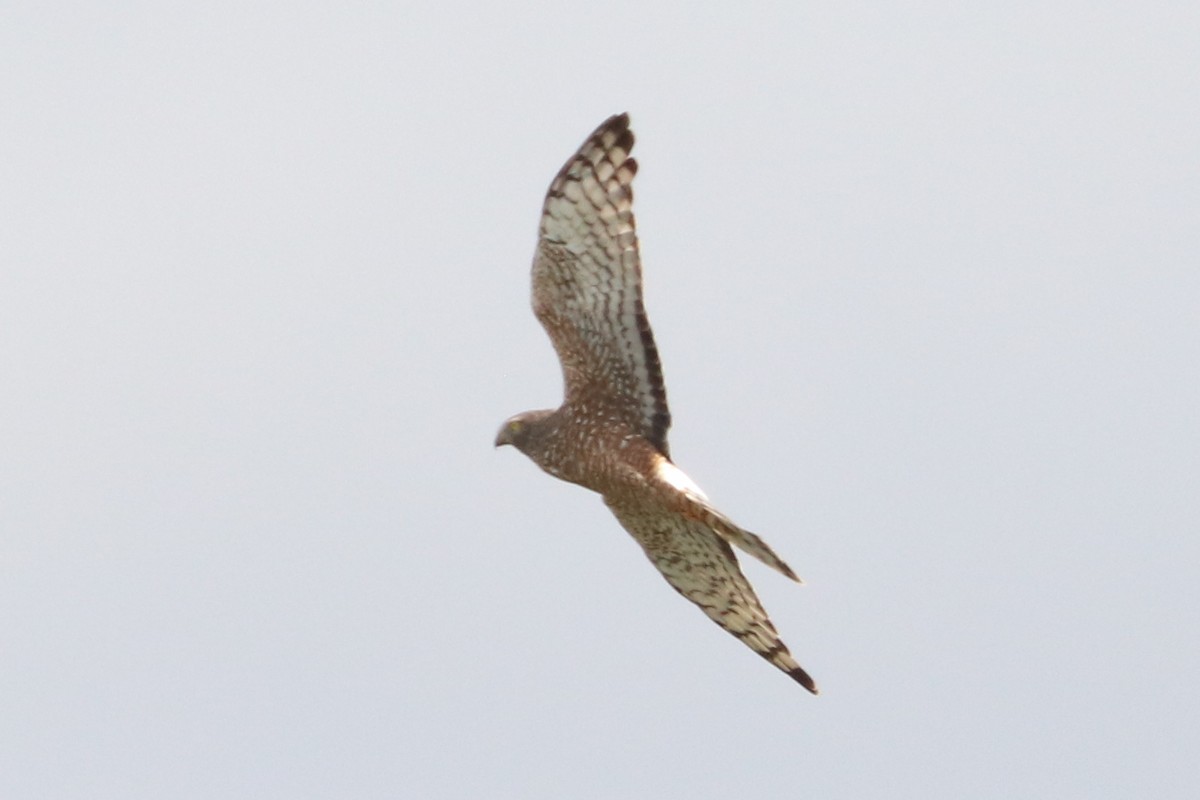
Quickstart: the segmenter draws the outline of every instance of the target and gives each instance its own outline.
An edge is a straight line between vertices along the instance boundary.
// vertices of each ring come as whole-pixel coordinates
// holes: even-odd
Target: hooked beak
[[[495,448],[506,445],[512,445],[511,435],[511,431],[507,423],[500,428],[497,434],[494,443]]]

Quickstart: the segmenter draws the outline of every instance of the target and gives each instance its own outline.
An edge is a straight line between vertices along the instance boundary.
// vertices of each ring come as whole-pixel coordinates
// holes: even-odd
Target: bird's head
[[[525,453],[532,438],[544,420],[554,412],[550,410],[539,410],[520,413],[506,420],[499,430],[494,443],[497,448],[504,445],[511,445]]]

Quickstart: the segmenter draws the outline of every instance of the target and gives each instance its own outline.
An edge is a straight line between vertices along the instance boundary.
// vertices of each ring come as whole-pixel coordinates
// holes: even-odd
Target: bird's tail
[[[724,515],[707,504],[698,504],[698,517],[712,526],[714,530],[726,540],[746,553],[798,583],[803,582],[787,564],[776,554],[768,544],[755,534],[740,528]]]
[[[793,571],[760,537],[739,527],[714,507],[700,488],[688,476],[665,457],[660,457],[655,466],[657,476],[678,493],[676,507],[687,517],[706,523],[725,540],[794,581],[803,583]]]

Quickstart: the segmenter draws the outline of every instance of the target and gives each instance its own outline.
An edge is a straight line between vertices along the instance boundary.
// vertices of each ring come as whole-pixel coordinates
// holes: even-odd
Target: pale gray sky
[[[991,10],[934,3],[640,4],[213,4],[8,4],[0,13],[0,790],[4,798],[265,798],[1194,797],[1200,789],[1200,589],[1200,376],[1200,11],[1194,3],[1009,3]],[[651,317],[666,370],[675,458],[735,520],[764,536],[808,582],[799,588],[752,562],[745,566],[786,640],[824,691],[815,699],[714,626],[667,587],[594,494],[553,480],[491,439],[505,416],[559,401],[559,367],[528,306],[528,274],[542,193],[559,166],[597,123],[629,110],[638,138],[637,204]]]

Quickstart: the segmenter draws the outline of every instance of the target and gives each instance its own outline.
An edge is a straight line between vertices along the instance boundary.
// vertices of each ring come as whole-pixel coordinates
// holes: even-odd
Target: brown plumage
[[[610,509],[672,586],[724,628],[814,694],[814,682],[788,652],[737,562],[731,543],[795,581],[796,575],[759,537],[740,528],[713,507],[697,486],[670,461],[667,437],[670,420],[659,358],[643,304],[640,258],[632,207],[632,183],[638,164],[629,156],[635,140],[623,113],[604,122],[563,167],[547,191],[533,267],[533,309],[551,339],[564,371],[564,402],[558,409],[525,412],[507,420],[496,437],[496,445],[512,444],[548,473],[599,492]]]

